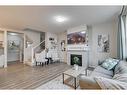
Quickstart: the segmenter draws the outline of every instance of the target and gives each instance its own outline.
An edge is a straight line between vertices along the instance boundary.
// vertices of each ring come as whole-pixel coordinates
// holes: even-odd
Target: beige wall
[[[117,57],[117,22],[113,21],[109,21],[111,22],[102,23],[97,25],[93,25],[93,26],[89,28],[90,35],[89,42],[90,46],[89,59],[89,64],[93,66],[97,66],[98,62],[99,59],[100,61],[106,59],[104,58],[113,57]],[[97,51],[97,47],[98,35],[100,34],[109,34],[109,38],[110,42],[109,41],[110,47],[110,52],[108,53],[101,53]]]

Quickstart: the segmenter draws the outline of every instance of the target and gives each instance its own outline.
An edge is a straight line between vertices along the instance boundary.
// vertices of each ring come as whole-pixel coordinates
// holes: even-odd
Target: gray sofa
[[[99,65],[100,66],[97,66],[91,74],[92,75],[88,76],[81,74],[79,77],[79,84],[81,89],[101,89],[101,88],[97,82],[95,81],[95,77],[99,77],[97,76],[106,78],[111,79],[112,79],[115,74],[127,74],[127,62],[123,61],[121,61],[113,68],[115,69],[111,70],[110,71],[105,69]],[[123,82],[126,82],[127,84],[127,79]]]

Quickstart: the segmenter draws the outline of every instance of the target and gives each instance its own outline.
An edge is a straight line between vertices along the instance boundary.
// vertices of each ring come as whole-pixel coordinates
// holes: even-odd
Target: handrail
[[[37,45],[33,47],[32,48],[32,65],[34,62],[34,57],[35,51],[33,51],[43,43],[46,41],[44,40]]]
[[[37,45],[33,47],[33,49],[37,48],[39,46],[46,41],[44,40]]]

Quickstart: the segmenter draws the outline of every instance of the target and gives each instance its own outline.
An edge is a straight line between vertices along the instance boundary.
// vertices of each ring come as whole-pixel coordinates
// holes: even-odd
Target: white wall
[[[40,42],[40,32],[27,31],[24,31],[25,35],[27,35],[29,38],[30,39],[33,41],[33,46],[35,46],[39,44]]]
[[[90,27],[89,32],[90,32],[89,35],[90,38],[89,39],[90,48],[91,48],[89,55],[89,64],[93,66],[97,66],[99,59],[100,61],[106,59],[104,58],[113,57],[117,57],[117,22],[115,21],[109,21],[111,22],[107,22],[96,25],[92,25],[94,26]],[[97,51],[97,47],[98,35],[101,34],[109,34],[109,38],[110,42],[109,41],[110,52],[108,53],[101,53]]]
[[[63,62],[67,62],[67,51],[63,51],[61,49],[61,41],[64,40],[65,40],[65,47],[67,47],[67,32],[61,32],[63,33],[59,33],[58,36],[58,45],[60,58],[61,58]],[[65,49],[67,50],[67,48]]]
[[[56,37],[58,37],[56,33],[46,32],[45,37],[46,35],[45,40],[46,41],[45,44],[47,48],[50,48],[51,47],[51,43],[49,39],[50,38],[54,38],[54,41],[57,42],[58,38]]]

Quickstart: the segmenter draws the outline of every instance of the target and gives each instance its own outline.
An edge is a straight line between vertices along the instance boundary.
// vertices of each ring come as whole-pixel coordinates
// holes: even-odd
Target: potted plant
[[[75,70],[78,70],[78,65],[80,62],[79,58],[78,57],[74,57],[73,59],[74,67]]]

